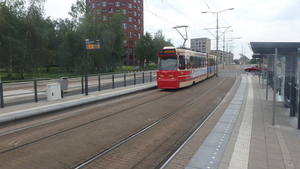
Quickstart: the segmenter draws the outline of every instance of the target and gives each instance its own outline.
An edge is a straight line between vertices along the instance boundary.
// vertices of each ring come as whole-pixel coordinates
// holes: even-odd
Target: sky
[[[224,11],[218,14],[219,36],[219,50],[223,50],[224,43],[223,39],[225,34],[225,50],[228,43],[228,49],[234,54],[234,58],[238,59],[242,53],[250,59],[253,53],[249,44],[251,42],[300,42],[300,16],[298,12],[300,5],[300,0],[211,0],[144,0],[144,31],[153,34],[161,29],[166,39],[171,39],[171,42],[177,47],[183,44],[183,39],[179,33],[173,28],[174,26],[187,25],[187,31],[188,39],[186,43],[186,47],[190,47],[190,39],[195,38],[207,38],[211,39],[211,49],[216,50],[216,37],[217,15],[212,13],[201,13],[207,11],[216,13]],[[49,16],[53,19],[69,17],[68,13],[71,9],[71,5],[75,4],[76,0],[46,0],[45,7],[45,17]],[[185,28],[179,29],[179,31],[185,34]],[[234,10],[225,10],[230,8],[234,8]]]

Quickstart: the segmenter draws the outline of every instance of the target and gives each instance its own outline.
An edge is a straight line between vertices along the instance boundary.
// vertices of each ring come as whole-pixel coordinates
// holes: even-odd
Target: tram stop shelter
[[[300,42],[250,42],[250,46],[253,52],[253,58],[258,58],[263,61],[267,61],[267,70],[262,72],[263,78],[266,82],[266,99],[268,99],[269,92],[268,94],[269,86],[273,91],[273,115],[272,124],[275,125],[276,111],[276,106],[278,102],[283,102],[285,108],[289,108],[289,115],[292,117],[296,117],[297,121],[297,128],[300,129],[300,114],[299,116],[300,108],[300,94],[299,90],[300,84]]]

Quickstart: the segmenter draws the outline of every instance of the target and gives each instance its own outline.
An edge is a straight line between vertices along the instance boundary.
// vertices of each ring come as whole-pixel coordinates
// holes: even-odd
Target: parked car
[[[253,66],[244,68],[244,70],[248,72],[253,71],[266,70],[267,70],[267,68],[262,66],[261,68],[259,65],[255,65]]]

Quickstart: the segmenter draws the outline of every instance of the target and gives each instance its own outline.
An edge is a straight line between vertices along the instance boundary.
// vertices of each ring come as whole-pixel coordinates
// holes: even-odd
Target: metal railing
[[[37,102],[40,100],[45,100],[47,91],[46,86],[48,84],[56,83],[60,83],[60,79],[53,80],[35,80],[28,82],[10,83],[6,83],[0,82],[0,100],[1,108],[4,108],[5,105],[13,105],[31,102]],[[88,77],[88,90],[93,91],[99,91],[112,88],[113,90],[117,87],[125,87],[130,85],[134,85],[148,82],[152,82],[154,78],[153,79],[154,72],[151,71],[147,72],[137,72],[120,74],[104,75],[92,76]],[[62,99],[65,94],[69,96],[79,94],[84,94],[85,85],[83,76],[76,78],[68,78],[68,89],[64,91],[61,91]],[[34,97],[34,99],[31,98]]]

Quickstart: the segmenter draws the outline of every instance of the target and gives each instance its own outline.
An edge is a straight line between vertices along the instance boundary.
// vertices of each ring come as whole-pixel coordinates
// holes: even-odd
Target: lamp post
[[[224,63],[226,58],[226,66],[227,64],[227,60],[228,54],[227,56],[227,51],[225,51],[225,34],[231,32],[233,32],[233,30],[229,30],[231,31],[227,31],[223,32],[223,51],[222,60],[223,70],[224,68]]]
[[[235,8],[230,8],[217,12],[205,11],[201,13],[212,13],[217,15],[217,26],[216,41],[216,49],[217,47],[216,52],[217,56],[216,57],[216,65],[217,63],[216,68],[216,77],[218,77],[218,72],[219,56],[218,41],[219,41],[218,28],[219,30],[218,21],[218,14],[228,10],[232,10]]]

